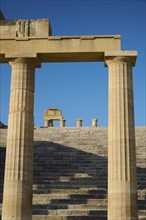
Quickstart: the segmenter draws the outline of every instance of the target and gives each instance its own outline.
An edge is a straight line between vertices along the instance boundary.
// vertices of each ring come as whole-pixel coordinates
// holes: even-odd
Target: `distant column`
[[[125,52],[121,51],[116,56],[115,52],[110,54],[109,53],[105,54],[106,64],[109,70],[109,98],[108,102],[109,102],[108,143],[108,220],[138,220],[137,195],[136,165],[135,137],[134,114],[133,94],[132,73],[132,66],[135,64],[136,54],[135,52]]]
[[[66,121],[67,120],[63,119],[61,120],[60,121],[60,127],[65,127],[65,123]]]
[[[77,124],[77,128],[78,128],[82,127],[82,121],[84,120],[80,119],[78,119],[76,120]]]
[[[43,121],[45,122],[44,125],[45,123],[45,127],[49,127],[49,125],[48,120]]]
[[[36,62],[34,59],[16,59],[15,61],[10,63],[12,68],[11,88],[10,99],[10,106],[8,128],[7,142],[5,171],[4,186],[3,204],[2,215],[2,220],[32,220],[32,191],[33,169],[33,141],[34,119],[33,115],[34,103],[34,82]]]
[[[92,119],[92,127],[97,127],[97,124],[98,120],[96,119]]]

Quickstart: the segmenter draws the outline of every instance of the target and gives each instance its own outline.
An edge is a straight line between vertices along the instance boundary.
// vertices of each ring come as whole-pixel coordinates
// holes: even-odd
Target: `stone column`
[[[61,120],[60,121],[60,127],[65,127],[65,123],[66,121],[67,120],[63,119]]]
[[[82,121],[84,120],[80,119],[78,119],[76,120],[77,124],[77,128],[78,128],[82,127]]]
[[[138,220],[137,195],[136,165],[135,137],[134,114],[133,94],[132,73],[132,67],[135,63],[137,52],[120,51],[111,53],[109,52],[105,53],[106,64],[109,70],[109,92],[108,90],[109,98],[109,106],[108,139],[108,220]]]
[[[5,173],[4,184],[3,207],[2,212],[2,220],[32,220],[32,192],[33,170],[33,140],[34,120],[33,116],[34,100],[34,75],[35,71],[36,63],[34,59],[16,59],[10,63],[12,70],[11,86],[10,97],[10,105],[8,127],[7,143],[6,156]]]
[[[45,127],[48,127],[49,125],[47,120],[45,120],[44,123]]]
[[[97,127],[97,124],[98,120],[96,119],[92,119],[92,127]]]

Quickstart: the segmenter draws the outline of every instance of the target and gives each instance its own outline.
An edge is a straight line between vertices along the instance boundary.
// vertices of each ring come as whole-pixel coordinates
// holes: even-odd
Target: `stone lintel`
[[[36,39],[27,40],[26,37],[23,37],[23,40],[19,40],[11,39],[10,40],[2,39],[0,41],[1,48],[0,55],[0,63],[8,63],[7,58],[20,57],[24,56],[25,57],[29,57],[38,55],[41,62],[96,62],[100,62],[104,61],[104,51],[118,51],[121,49],[120,42],[120,38],[108,37],[95,37],[91,41],[91,37],[84,40],[81,39],[81,37],[68,37],[55,40],[48,40],[48,38],[40,39],[36,38]]]
[[[105,66],[107,66],[109,61],[111,62],[116,61],[121,61],[125,59],[129,60],[133,66],[135,65],[137,56],[137,51],[105,51],[104,56],[105,62]]]

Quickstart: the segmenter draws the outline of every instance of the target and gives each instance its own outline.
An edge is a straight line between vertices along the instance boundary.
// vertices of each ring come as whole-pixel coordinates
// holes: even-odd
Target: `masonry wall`
[[[94,220],[98,218],[101,220],[107,220],[107,139],[107,127],[102,127],[92,128],[88,127],[84,128],[65,128],[53,127],[51,128],[36,128],[34,131],[34,169],[33,192],[33,220]],[[137,164],[138,194],[139,216],[139,220],[146,220],[146,127],[136,127],[136,142]],[[0,202],[2,205],[3,178],[4,170],[5,152],[7,129],[0,129]]]

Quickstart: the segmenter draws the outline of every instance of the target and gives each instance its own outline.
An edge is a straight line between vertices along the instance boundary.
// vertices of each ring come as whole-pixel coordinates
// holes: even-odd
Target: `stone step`
[[[87,210],[73,209],[67,209],[53,210],[49,210],[37,209],[33,211],[33,215],[43,215],[50,216],[48,215],[59,216],[75,216],[73,215],[78,216],[90,216],[88,215],[99,217],[99,218],[107,215],[107,211],[105,210],[100,210],[102,209],[98,210],[96,209],[91,210]]]
[[[43,164],[48,164],[48,162],[52,162],[54,161],[55,163],[54,159],[59,162],[60,161],[62,163],[68,163],[66,162],[70,163],[72,161],[78,164],[82,163],[81,162],[81,161],[93,164],[96,164],[98,162],[106,162],[107,164],[107,157],[103,155],[100,155],[92,154],[92,156],[87,154],[74,155],[73,153],[63,154],[62,152],[57,154],[49,152],[50,155],[46,156],[42,156],[38,154],[37,155],[36,157],[34,154],[34,164],[37,164],[39,162]],[[48,152],[47,152],[43,154],[48,154]],[[40,161],[37,160],[39,159]],[[4,162],[4,159],[3,160]]]
[[[33,185],[33,190],[34,194],[36,190],[37,192],[38,190],[39,194],[46,194],[50,193],[55,194],[62,194],[60,193],[67,194],[71,194],[69,195],[74,194],[96,194],[94,195],[99,194],[97,195],[101,194],[103,195],[107,194],[107,189],[102,187],[102,188],[93,187],[83,188],[85,187],[74,189],[67,189],[65,188],[64,190],[60,189],[55,189],[47,190],[49,189],[44,189],[44,186]]]
[[[34,183],[36,183],[36,181],[44,181],[49,183],[53,183],[57,184],[62,183],[60,184],[64,183],[71,184],[69,183],[74,184],[75,182],[75,184],[79,183],[82,184],[86,184],[90,183],[91,184],[95,184],[100,183],[106,181],[107,183],[107,176],[108,175],[104,174],[105,176],[102,177],[101,175],[97,180],[95,178],[95,181],[92,177],[90,180],[90,178],[87,180],[81,177],[80,179],[80,177],[76,178],[66,176],[68,177],[63,179],[62,180],[61,175],[59,175],[55,178],[45,175],[45,176],[38,175],[33,178]]]
[[[86,168],[87,169],[95,171],[101,172],[101,170],[106,171],[107,171],[107,162],[103,157],[102,160],[98,160],[98,159],[94,162],[89,162],[84,161],[81,157],[79,160],[80,160],[80,164],[78,161],[78,163],[70,161],[69,158],[67,161],[67,158],[62,158],[62,160],[63,161],[59,162],[60,161],[56,159],[48,161],[45,161],[45,158],[44,161],[34,162],[34,173],[36,173],[38,171],[44,173],[52,169],[53,171],[55,168],[58,169],[60,172],[62,169],[69,170],[75,170],[77,174],[78,173],[85,173]],[[146,175],[144,174],[144,170],[141,169],[141,171],[139,168],[140,174]],[[54,163],[51,162],[54,161]],[[67,163],[68,161],[68,165]],[[96,174],[98,174],[97,172]],[[63,160],[64,159],[64,162]],[[59,165],[60,164],[60,167]],[[85,170],[82,170],[83,169]]]
[[[105,187],[107,187],[107,182],[103,182],[94,184],[88,183],[88,182],[81,185],[80,183],[72,184],[74,183],[67,183],[63,182],[55,183],[49,183],[46,181],[36,181],[35,185],[36,183],[37,185],[40,184],[39,187],[40,189],[42,184],[43,186],[44,184],[47,185],[43,188],[48,189],[52,189],[56,188],[57,189],[63,189],[67,188],[70,189],[75,189],[83,187],[90,187],[95,186],[99,187],[97,186],[102,187],[100,186]]]
[[[95,165],[95,168],[101,167],[102,166],[106,168],[107,166],[107,158],[96,156],[93,159],[93,157],[87,161],[83,155],[83,157],[75,158],[74,160],[73,156],[71,157],[72,156],[67,157],[63,156],[53,156],[55,157],[43,158],[38,161],[39,157],[38,158],[34,158],[34,166],[36,166],[36,168],[42,168],[39,166],[47,166],[49,165],[50,167],[55,165],[57,166],[61,165],[68,166],[68,165],[74,167],[80,165],[84,167],[86,165],[91,166],[93,168]]]
[[[46,216],[34,215],[32,219],[33,220],[97,220],[98,215],[97,217],[95,216],[90,216],[92,215],[88,216]],[[107,220],[107,217],[100,216],[100,219],[98,220]],[[143,220],[142,218],[141,220]]]
[[[71,164],[73,165],[69,164],[69,165],[64,164],[60,164],[60,165],[59,167],[58,163],[56,159],[56,166],[55,164],[51,165],[49,162],[47,163],[36,165],[34,171],[34,175],[37,172],[42,172],[46,173],[48,171],[55,170],[62,171],[60,170],[64,169],[68,171],[73,170],[71,171],[76,171],[76,173],[79,171],[86,170],[84,169],[88,170],[92,170],[98,172],[97,171],[101,173],[103,171],[107,171],[107,164],[103,164],[102,162],[99,166],[99,160],[97,165],[97,162],[95,165],[91,163],[87,162],[87,163],[83,161],[83,164],[81,159],[80,163],[82,163],[81,167],[79,164]],[[140,176],[141,174],[144,178],[145,176],[145,175],[142,170],[141,173],[137,175]],[[95,173],[97,174],[99,173]],[[45,169],[47,170],[44,170]]]
[[[51,172],[53,173],[48,172],[47,171],[45,176],[45,174],[41,175],[41,172],[35,175],[34,176],[34,180],[37,179],[42,180],[40,179],[46,180],[44,179],[49,180],[56,181],[56,180],[64,182],[62,181],[66,181],[73,180],[75,179],[73,178],[77,179],[76,177],[74,177],[75,173],[70,171],[69,171],[65,173],[65,171],[63,172],[57,173]],[[103,177],[100,173],[98,176],[98,180],[95,182],[100,182],[102,179],[102,182],[104,178],[106,182],[107,180],[107,174],[103,174],[105,175]],[[85,179],[81,176],[79,176],[78,179],[82,180],[83,179]],[[95,176],[96,173],[95,172],[93,173],[92,171],[92,175]]]
[[[42,157],[41,155],[41,151],[43,151],[43,148],[40,152],[40,154],[38,151],[37,154],[34,152],[34,159],[35,159],[34,161],[38,159],[38,158],[42,160],[44,159],[42,158],[46,158],[50,159],[55,157],[57,159],[62,159],[58,156],[62,156],[63,158],[67,158],[67,156],[69,160],[74,159],[72,158],[76,159],[76,160],[81,158],[87,160],[87,159],[91,161],[92,161],[93,157],[94,157],[95,160],[98,156],[99,159],[103,157],[105,157],[107,160],[107,154],[102,150],[103,151],[98,151],[95,149],[90,156],[88,151],[87,153],[86,150],[91,150],[89,149],[82,149],[83,152],[79,152],[79,151],[81,151],[80,149],[76,149],[78,152],[74,153],[73,152],[69,152],[63,153],[62,151],[58,151],[58,153],[56,149],[55,148],[53,152],[51,152],[51,150],[46,151],[46,152],[44,150],[44,154]],[[45,155],[46,153],[47,155]],[[65,149],[64,150],[65,152]],[[67,149],[66,150],[67,152]]]
[[[98,178],[94,180],[94,179],[89,177],[88,180],[83,178],[81,175],[81,177],[79,176],[78,178],[74,177],[74,173],[73,171],[69,171],[65,173],[65,170],[64,172],[56,173],[54,177],[53,178],[53,173],[49,173],[49,175],[47,171],[45,176],[45,174],[41,175],[41,172],[34,175],[33,182],[36,183],[36,181],[41,181],[54,182],[58,183],[56,182],[70,182],[74,183],[89,182],[94,184],[95,183],[100,183],[106,181],[107,181],[107,174],[106,172],[102,174],[100,173],[98,174]],[[140,182],[146,180],[143,178],[139,178],[138,181]],[[2,180],[3,181],[4,174],[0,176],[1,177],[0,184]],[[94,177],[95,174],[96,173],[92,173]]]
[[[42,174],[41,172],[38,172],[33,175],[34,180],[38,179],[41,180],[45,180],[60,181],[78,181],[78,180],[82,181],[85,179],[81,176],[77,176],[79,177],[77,178],[73,176],[77,173],[74,170],[70,169],[65,172],[65,169],[57,170],[59,169],[54,169],[49,172],[49,170]],[[84,170],[89,176],[93,176],[90,178],[91,177],[87,178],[90,180],[86,180],[84,181],[89,181],[100,182],[104,180],[107,181],[107,172],[105,171],[102,172],[104,173],[98,173],[98,176],[97,174],[97,170],[93,171],[89,169],[89,170],[84,169],[80,170],[83,172]],[[138,181],[144,181],[143,176],[142,179],[139,175]],[[93,180],[93,177],[98,178],[97,180]]]
[[[57,167],[54,167],[56,166],[49,168],[49,164],[48,166],[43,166],[43,168],[39,168],[35,167],[34,172],[34,174],[45,173],[46,175],[46,173],[50,175],[50,174],[53,175],[58,175],[55,173],[58,172],[60,174],[62,174],[63,171],[65,174],[65,170],[67,174],[68,173],[70,172],[75,174],[74,175],[79,172],[82,173],[89,173],[87,174],[93,176],[93,174],[95,174],[94,176],[96,175],[97,177],[98,173],[100,174],[103,170],[103,172],[107,172],[107,167],[103,167],[103,169],[101,166],[98,168],[90,166],[86,165],[88,166],[82,167],[84,166],[80,167],[79,166],[79,165],[75,167],[68,167],[60,165],[60,169],[57,165]],[[56,172],[54,172],[55,170]],[[64,176],[63,174],[62,176]]]
[[[75,153],[79,154],[79,150],[80,151],[82,155],[84,151],[84,154],[88,154],[92,152],[92,154],[99,155],[101,155],[102,157],[102,155],[107,157],[107,149],[101,148],[95,147],[97,146],[92,147],[92,148],[87,146],[87,147],[80,145],[82,144],[76,145],[75,144],[71,146],[70,144],[70,147],[63,145],[61,146],[65,149],[66,147],[66,150],[78,151]],[[49,145],[45,147],[45,150],[44,148],[37,150],[37,154],[40,155],[42,150],[43,151],[44,151],[49,154],[50,154],[52,150],[54,154],[55,150],[57,151],[56,147],[54,145],[53,150],[49,147]],[[58,148],[58,152],[60,153],[63,151],[59,149]],[[34,154],[36,150],[36,149],[34,146]],[[68,152],[65,154],[68,154],[69,156],[69,152]],[[41,145],[41,144],[42,143],[38,144]],[[72,152],[70,152],[70,153],[74,153]],[[74,157],[76,156],[75,154]],[[90,144],[91,146],[91,143]]]
[[[41,176],[41,174],[39,175],[35,175],[33,179],[34,182],[38,180],[40,181],[43,180],[41,181],[46,181],[51,183],[52,182],[58,183],[59,182],[65,182],[80,183],[84,182],[88,183],[86,182],[94,183],[98,183],[102,181],[107,181],[107,175],[103,176],[100,175],[97,180],[96,177],[94,181],[92,177],[90,180],[90,176],[88,179],[83,178],[82,176],[77,178],[75,177],[66,176],[65,178],[63,175],[63,177],[59,175],[59,174],[55,177],[49,175],[48,177],[46,173],[46,177],[45,175]]]
[[[107,220],[107,150],[107,128],[63,128],[63,129],[52,127],[54,128],[38,128],[34,130],[34,176],[33,197],[35,215],[32,220]],[[138,195],[139,220],[146,220],[146,206],[145,208],[146,190],[145,186],[146,180],[146,169],[145,156],[143,152],[145,152],[145,135],[146,129],[140,128],[136,128],[136,146],[137,159]],[[6,150],[5,147],[0,148],[0,172],[0,202],[2,199],[2,193],[5,154]],[[6,145],[6,137],[7,129],[3,130],[0,129],[0,134],[3,136],[0,142],[1,147]]]
[[[35,195],[33,198],[33,204],[45,204],[66,205],[80,204],[93,205],[101,204],[103,205],[107,205],[107,200],[104,196],[100,194],[101,195],[80,194],[76,195],[58,194],[51,194],[49,195],[41,196]]]
[[[59,138],[57,139],[44,141],[45,140],[35,141],[33,146],[39,149],[37,150],[44,149],[45,151],[46,147],[52,148],[51,149],[55,147],[56,148],[60,149],[65,147],[69,150],[73,149],[72,148],[77,146],[88,147],[92,149],[94,149],[94,146],[97,149],[102,149],[107,151],[107,143],[105,144],[102,143],[102,147],[101,144],[98,140],[98,138],[95,140],[91,140],[90,138],[86,139],[85,137],[82,137],[82,139],[79,139],[79,137],[75,136],[74,139],[71,139],[71,138],[67,140],[66,138]],[[40,146],[40,148],[38,147]]]
[[[40,194],[43,192],[41,191],[39,191],[36,195],[34,190],[33,197],[33,204],[34,204],[38,203],[43,204],[52,200],[64,202],[66,201],[65,199],[73,201],[77,201],[84,202],[86,199],[86,203],[92,203],[92,202],[97,204],[98,203],[107,203],[107,193],[102,193],[102,190],[100,193],[96,193],[96,194],[92,192],[92,193],[87,194],[87,191],[71,190],[68,193],[68,190],[65,190],[63,193],[61,189],[57,194],[56,191],[58,190],[52,190],[53,192],[43,191],[44,194]],[[138,196],[138,204],[139,210],[146,210],[146,205],[145,194],[142,195],[144,196]],[[0,193],[0,201],[2,197],[2,193]],[[0,203],[0,207],[1,209],[1,205]]]
[[[40,188],[42,184],[43,185],[47,185],[46,188],[51,189],[51,188],[54,189],[54,188],[59,189],[59,188],[62,189],[60,188],[64,189],[65,187],[69,189],[74,188],[72,189],[76,188],[87,187],[85,188],[90,187],[103,187],[107,188],[107,181],[103,181],[95,183],[91,182],[75,182],[77,183],[71,182],[65,182],[59,181],[61,182],[57,181],[59,182],[51,182],[47,180],[37,180],[33,182],[35,183],[33,184],[40,186],[37,188]]]
[[[93,204],[82,204],[78,203],[74,204],[75,203],[70,204],[66,203],[55,203],[55,201],[51,201],[53,202],[49,204],[33,204],[33,212],[34,214],[37,213],[38,210],[40,210],[44,212],[50,212],[52,210],[80,210],[80,211],[83,210],[89,211],[92,210],[98,210],[107,209],[107,204],[102,204],[104,203],[100,204],[101,203]]]
[[[52,175],[56,174],[56,172],[60,173],[63,171],[72,172],[70,173],[74,172],[74,174],[78,173],[79,172],[83,172],[81,173],[86,172],[86,173],[90,172],[92,175],[93,171],[96,175],[103,173],[101,172],[106,172],[107,174],[107,166],[103,167],[99,166],[101,167],[95,167],[91,165],[86,164],[88,165],[82,166],[80,167],[79,165],[73,166],[72,164],[72,167],[68,166],[63,166],[65,165],[60,164],[60,168],[59,166],[55,166],[55,165],[50,167],[48,163],[48,166],[46,166],[46,165],[41,168],[42,167],[35,167],[34,171],[34,175],[39,174],[40,176],[40,173],[51,173]],[[145,175],[146,174],[142,173],[137,176],[139,177],[145,177]],[[53,171],[57,171],[55,172]],[[89,173],[88,175],[90,175]]]
[[[92,183],[96,183],[101,181],[99,180],[106,180],[107,182],[107,178],[106,174],[105,176],[100,176],[99,178],[89,177],[86,178],[81,176],[82,177],[75,178],[77,177],[64,177],[63,175],[63,179],[61,176],[56,177],[52,177],[45,175],[47,176],[43,175],[45,176],[40,176],[38,175],[38,179],[36,175],[35,177],[34,175],[34,181],[35,179],[35,178],[40,180],[47,180],[51,182],[49,183],[54,182],[57,184],[61,182],[67,182],[69,181],[76,184],[77,183],[82,183],[82,182],[86,183],[84,182],[89,183],[87,182]]]

